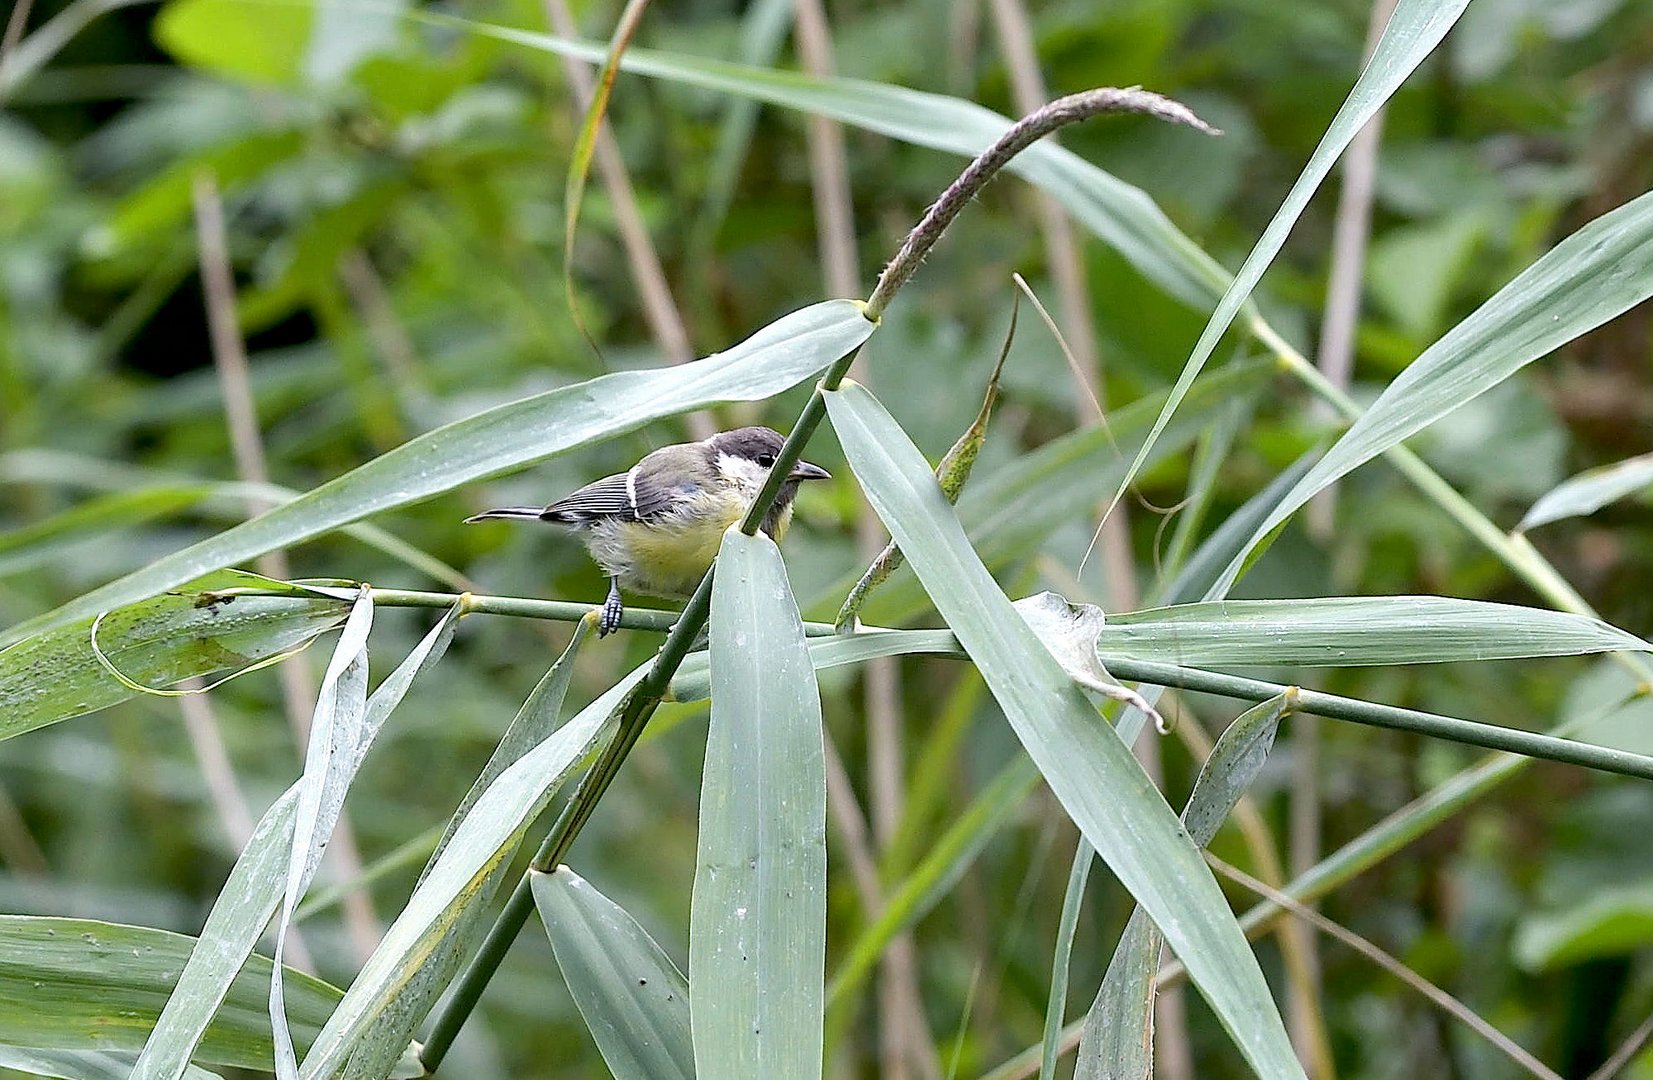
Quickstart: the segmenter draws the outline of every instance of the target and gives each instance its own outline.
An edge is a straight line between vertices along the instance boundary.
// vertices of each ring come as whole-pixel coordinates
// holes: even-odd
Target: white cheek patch
[[[754,495],[762,486],[768,477],[768,471],[750,459],[721,453],[718,459],[718,469],[722,475],[735,481]]]

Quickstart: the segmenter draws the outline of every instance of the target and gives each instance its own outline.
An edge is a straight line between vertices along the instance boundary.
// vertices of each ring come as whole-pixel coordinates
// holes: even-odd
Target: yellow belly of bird
[[[618,577],[623,589],[664,597],[685,597],[693,592],[715,559],[727,528],[744,517],[750,501],[740,496],[705,500],[688,512],[650,523],[616,521],[595,527],[587,540],[592,554],[607,574]],[[776,521],[773,538],[778,541],[790,523],[792,507],[788,505]]]

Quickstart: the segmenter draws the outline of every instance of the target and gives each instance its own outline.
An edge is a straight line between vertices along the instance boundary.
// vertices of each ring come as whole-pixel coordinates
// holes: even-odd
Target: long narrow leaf
[[[792,72],[750,67],[707,58],[629,49],[621,60],[622,70],[782,106],[920,145],[972,157],[988,147],[1012,125],[1008,118],[967,100],[890,85],[842,78],[819,79]],[[1007,168],[1049,193],[1142,273],[1177,298],[1202,309],[1211,305],[1230,279],[1226,271],[1175,226],[1149,195],[1053,143],[1042,141],[1012,160]],[[426,11],[416,17],[536,49],[598,62],[605,56],[601,46]]]
[[[24,1074],[68,1080],[129,1080],[135,1056],[129,1053],[32,1048],[0,1045],[0,1069],[11,1069]],[[197,1066],[190,1066],[184,1073],[185,1080],[220,1080],[219,1076]]]
[[[451,640],[463,611],[461,604],[451,607],[371,696],[367,697],[367,633],[371,626],[371,590],[364,586],[322,682],[309,740],[282,906],[277,922],[275,958],[281,960],[286,934],[300,899],[312,881],[340,815],[346,793],[377,734],[406,693],[416,676],[441,658]],[[276,1036],[278,1075],[285,1080],[296,1078],[297,1063],[284,1021],[279,967],[271,985],[270,1010]]]
[[[0,635],[0,646],[80,618],[147,598],[210,571],[313,538],[370,515],[405,506],[486,477],[496,475],[638,427],[653,420],[721,402],[760,400],[802,382],[863,342],[874,329],[854,302],[840,300],[820,303],[784,316],[733,348],[695,362],[662,369],[614,373],[501,406],[432,431],[253,520],[169,556]]]
[[[0,915],[0,1043],[20,1046],[37,1045],[66,1050],[137,1052],[172,991],[179,969],[196,949],[196,939],[151,928],[80,919]],[[267,959],[255,956],[230,987],[216,1017],[206,1029],[195,1054],[205,1062],[266,1070],[272,1068],[272,1047],[264,993],[271,965]],[[300,1042],[309,1043],[339,998],[339,990],[301,973],[289,971],[293,1027]],[[186,1075],[184,1065],[174,1075]]]
[[[1058,926],[1058,934],[1053,956],[1052,973],[1043,1032],[1039,1080],[1054,1080],[1059,1039],[1064,1020],[1069,981],[1071,952],[1088,877],[1095,860],[1095,851],[1082,836],[1077,843]]]
[[[531,873],[532,891],[563,976],[615,1080],[691,1080],[695,1075],[687,980],[665,952],[626,912],[565,866],[549,874]]]
[[[1162,412],[1111,502],[1117,503],[1141,469],[1155,441],[1287,239],[1289,233],[1344,149],[1439,43],[1467,7],[1469,0],[1399,0],[1364,69],[1298,178],[1218,304],[1177,381]]]
[[[1596,619],[1548,610],[1435,596],[1300,598],[1282,601],[1217,601],[1109,615],[1097,642],[1102,655],[1198,666],[1291,664],[1327,667],[1429,663],[1571,655],[1616,651],[1653,651],[1652,644]]]
[[[976,556],[923,459],[900,428],[864,388],[850,382],[826,396],[829,415],[871,503],[905,552],[939,609],[977,665],[1015,731],[1058,799],[1118,878],[1155,919],[1248,1062],[1264,1077],[1302,1077],[1266,982],[1217,885],[1184,830],[1113,729],[1107,726],[1021,619]]]
[[[574,670],[574,660],[590,629],[590,623],[583,620],[577,623],[569,644],[524,702],[471,787],[452,815],[420,875],[421,882],[427,877],[476,801],[499,774],[548,737],[558,727],[564,701]]]
[[[1075,1080],[1147,1080],[1152,1070],[1153,997],[1163,938],[1150,918],[1140,909],[1132,914],[1085,1021],[1075,1070]],[[1280,722],[1291,706],[1288,694],[1249,709],[1226,730],[1203,765],[1182,816],[1194,844],[1203,848],[1211,843],[1221,825],[1265,764]],[[1048,1055],[1053,1037],[1047,1029],[1044,1053]]]
[[[283,583],[238,571],[221,571],[193,581],[177,591],[110,612],[98,622],[96,642],[105,659],[132,682],[161,689],[188,677],[247,667],[300,646],[343,622],[348,604],[295,590],[290,596],[242,596],[230,602],[205,602],[201,594],[234,587],[282,588]],[[86,617],[0,650],[0,740],[126,700],[138,692],[112,675],[93,650],[92,618]]]
[[[280,965],[292,914],[317,869],[342,805],[352,773],[347,771],[356,756],[355,748],[366,710],[368,678],[367,641],[374,615],[370,588],[362,587],[321,681],[308,745],[304,775],[299,779],[293,839],[284,880],[285,889],[275,935],[273,955],[276,962],[270,983],[269,1008],[276,1049],[276,1073],[283,1080],[296,1080],[297,1060],[286,1021]]]
[[[1570,478],[1537,500],[1520,522],[1517,531],[1524,531],[1541,525],[1571,517],[1589,515],[1611,502],[1653,486],[1653,453],[1627,459],[1608,466],[1586,471]]]
[[[442,947],[486,906],[500,882],[500,874],[530,824],[599,738],[612,727],[612,712],[647,671],[639,667],[500,774],[475,803],[439,859],[367,961],[303,1061],[300,1074],[306,1080],[330,1078],[349,1062],[359,1067],[352,1054],[371,1040],[375,1057],[388,1052],[383,1047],[405,1041],[403,1033],[417,1026],[452,972],[432,969],[432,957],[440,960],[438,967],[459,962],[458,951]]]
[[[1594,220],[1555,246],[1413,361],[1297,485],[1254,534],[1253,545],[1329,485],[1554,350],[1653,295],[1653,193],[1648,193]],[[1241,561],[1237,558],[1228,571],[1232,577]]]
[[[298,785],[293,786],[263,814],[229,875],[184,966],[131,1072],[132,1080],[175,1080],[183,1074],[220,1006],[238,980],[238,976],[280,902],[284,886],[283,871],[289,859],[298,800]],[[267,990],[262,1024],[268,1028]]]
[[[696,1074],[705,1077],[766,1077],[793,1080],[822,1075],[826,920],[825,771],[820,701],[802,627],[777,546],[765,534],[748,537],[732,526],[723,538],[713,587],[710,624],[712,703],[703,784],[689,951],[690,981],[710,991],[690,999]]]

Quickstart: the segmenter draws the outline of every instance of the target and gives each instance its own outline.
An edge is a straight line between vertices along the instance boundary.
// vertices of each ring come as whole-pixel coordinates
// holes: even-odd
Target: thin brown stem
[[[241,337],[236,306],[236,293],[222,205],[215,177],[208,169],[195,174],[192,190],[201,279],[214,362],[218,374],[237,475],[243,482],[267,486],[269,479],[257,418],[244,343]],[[302,654],[277,668],[288,720],[301,747],[308,741],[313,709],[314,680]],[[345,902],[345,922],[357,955],[364,961],[377,945],[380,929],[369,895],[358,892]],[[336,870],[345,881],[360,875],[363,865],[349,822],[341,816],[329,851]],[[291,576],[285,552],[275,550],[258,559],[257,570],[269,578],[285,579]],[[247,497],[248,517],[255,517],[269,509],[271,503],[254,493]]]
[[[595,149],[595,166],[600,181],[608,194],[633,282],[637,288],[644,318],[657,344],[670,362],[678,365],[696,358],[691,338],[674,299],[661,262],[645,224],[620,150],[605,118],[598,133]],[[583,61],[569,56],[564,62],[565,77],[581,111],[588,109],[596,91],[591,67]],[[578,28],[566,0],[543,0],[544,12],[554,33],[565,38],[578,38]],[[694,439],[706,439],[716,432],[718,424],[706,410],[685,414],[684,421]]]
[[[900,288],[908,281],[954,219],[993,177],[1019,153],[1063,126],[1106,113],[1130,112],[1153,116],[1166,122],[1183,124],[1213,135],[1217,132],[1181,103],[1141,89],[1097,88],[1062,97],[1039,108],[1012,125],[988,149],[978,156],[927,210],[883,272],[873,293],[866,303],[867,317],[877,320]]]
[[[33,6],[33,0],[18,0],[8,18],[3,36],[0,40],[0,68],[3,68],[6,62],[21,39],[26,28]]]
[[[1653,1035],[1653,1015],[1649,1015],[1602,1065],[1588,1076],[1585,1080],[1612,1080],[1622,1072]]]
[[[1406,984],[1439,1008],[1479,1034],[1518,1065],[1541,1080],[1563,1080],[1560,1076],[1467,1006],[1365,938],[1330,919],[1285,893],[1228,864],[1210,853],[1205,853],[1206,861],[1220,874],[1286,909],[1289,913],[1342,942]]]

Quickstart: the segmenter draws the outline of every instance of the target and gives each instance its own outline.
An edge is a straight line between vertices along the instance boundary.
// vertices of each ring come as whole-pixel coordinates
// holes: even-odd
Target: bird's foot
[[[601,610],[598,626],[599,637],[603,637],[620,629],[624,606],[617,582],[611,580],[610,589]]]

